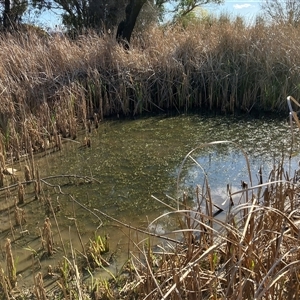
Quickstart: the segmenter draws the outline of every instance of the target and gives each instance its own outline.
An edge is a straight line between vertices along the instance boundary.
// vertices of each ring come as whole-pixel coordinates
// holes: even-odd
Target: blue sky
[[[206,7],[210,12],[215,13],[217,14],[221,12],[225,12],[232,16],[240,15],[249,21],[249,22],[254,21],[255,17],[260,13],[260,6],[261,0],[248,0],[250,1],[244,0],[225,0],[224,4],[220,5],[210,5]]]
[[[225,0],[224,4],[220,5],[208,5],[203,8],[214,14],[218,14],[222,12],[226,12],[233,17],[237,15],[243,16],[250,23],[255,20],[255,16],[259,14],[260,8],[260,4],[262,0],[248,0],[250,1],[244,0]],[[44,13],[40,19],[41,23],[45,26],[46,25],[52,28],[57,24],[59,24],[59,16],[52,14],[48,13]]]

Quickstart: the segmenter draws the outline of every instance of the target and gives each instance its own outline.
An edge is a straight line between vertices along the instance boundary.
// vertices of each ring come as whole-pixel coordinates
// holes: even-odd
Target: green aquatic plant
[[[57,281],[58,286],[59,286],[63,293],[66,298],[67,296],[70,292],[71,284],[70,286],[71,276],[71,267],[69,262],[67,258],[65,256],[59,268],[60,274],[61,275],[59,281]]]
[[[95,233],[94,240],[90,239],[89,242],[87,249],[87,254],[89,262],[90,265],[94,267],[100,267],[109,265],[109,263],[104,259],[103,254],[108,253],[109,251],[109,242],[108,237],[107,235],[103,236],[97,235]]]
[[[38,252],[29,245],[26,247],[24,247],[24,251],[25,250],[29,251],[34,258],[37,258],[38,256]]]

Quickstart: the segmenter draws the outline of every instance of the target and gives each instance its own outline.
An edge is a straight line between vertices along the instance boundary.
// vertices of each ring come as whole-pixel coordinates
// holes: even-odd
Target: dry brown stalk
[[[25,189],[24,188],[23,184],[19,182],[18,185],[18,204],[24,204]]]
[[[43,229],[42,234],[42,242],[43,248],[48,252],[46,253],[50,256],[53,255],[53,240],[51,228],[51,223],[49,218],[47,217],[45,220]]]
[[[82,249],[84,255],[84,259],[85,258],[89,269],[91,269],[91,268],[88,258],[87,252],[85,247],[83,243],[82,237],[79,230],[77,222],[75,215],[75,211],[74,214],[74,222],[77,233]]]
[[[41,272],[39,272],[35,277],[35,284],[34,293],[38,300],[45,300],[47,299],[46,292],[45,287],[44,289],[43,277]]]
[[[67,256],[67,254],[63,240],[59,226],[56,216],[56,213],[60,211],[60,205],[58,201],[58,197],[57,195],[57,200],[58,204],[55,209],[53,208],[52,201],[50,197],[47,197],[46,202],[47,200],[48,210],[47,214],[49,215],[51,213],[53,216],[57,229],[60,239],[62,248],[64,252],[65,256]]]
[[[83,147],[85,147],[90,148],[91,146],[91,138],[90,137],[86,137],[85,135],[83,142]]]
[[[88,133],[91,133],[91,129],[92,123],[91,125],[91,120],[88,120],[87,123],[87,129]]]
[[[3,188],[4,186],[4,176],[3,171],[4,169],[0,167],[0,188]]]
[[[99,126],[99,121],[98,116],[95,112],[94,114],[94,120],[95,128],[97,129]]]
[[[1,152],[0,155],[0,165],[1,169],[5,169],[5,159],[3,154]]]
[[[9,281],[12,288],[15,287],[17,280],[16,269],[15,267],[13,255],[11,247],[11,240],[7,238],[6,241],[5,245],[6,259],[7,268],[8,276]]]
[[[32,178],[30,172],[30,170],[28,166],[29,165],[25,165],[24,170],[24,172],[25,180],[29,182],[33,179]]]
[[[56,146],[58,149],[59,150],[63,149],[62,148],[62,142],[61,135],[59,134],[57,135],[56,136],[57,140],[56,138]]]
[[[37,167],[36,172],[36,179],[34,183],[35,197],[35,199],[39,199],[39,195],[41,194],[41,182],[39,170]]]
[[[9,285],[8,280],[5,275],[3,268],[0,268],[0,283],[2,287],[2,289],[6,298],[6,299],[10,299],[9,294],[9,290],[11,290],[10,283]]]
[[[24,209],[19,208],[15,203],[15,215],[16,225],[22,225],[26,223],[25,214],[25,213]]]

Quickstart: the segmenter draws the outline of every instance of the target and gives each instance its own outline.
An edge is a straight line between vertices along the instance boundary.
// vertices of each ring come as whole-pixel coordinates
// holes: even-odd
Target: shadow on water
[[[70,200],[69,194],[91,211],[98,209],[128,224],[146,229],[150,221],[165,211],[166,207],[151,197],[153,195],[162,201],[174,205],[169,198],[180,199],[184,191],[189,194],[191,202],[195,201],[194,197],[197,184],[201,186],[207,176],[214,203],[220,206],[228,205],[227,185],[231,186],[232,191],[240,190],[241,181],[250,182],[245,159],[240,149],[231,145],[217,145],[199,149],[193,153],[193,160],[189,159],[181,171],[179,184],[177,188],[177,178],[180,166],[186,154],[198,145],[215,141],[227,140],[237,143],[247,153],[251,168],[253,184],[258,184],[258,170],[261,168],[264,181],[268,180],[269,173],[283,156],[287,158],[291,155],[291,136],[288,122],[283,119],[262,118],[249,120],[218,116],[213,117],[194,115],[182,115],[170,117],[152,117],[133,120],[113,120],[103,122],[99,128],[90,133],[91,148],[82,147],[84,136],[77,142],[66,141],[62,151],[38,158],[35,162],[39,169],[41,177],[56,175],[75,175],[86,176],[97,179],[98,183],[87,183],[83,180],[65,179],[48,180],[53,184],[60,184],[64,195],[47,186],[43,192],[43,197],[51,197],[54,204],[61,207],[57,217],[61,233],[68,246],[72,244],[74,248],[82,251],[74,221],[77,220],[79,231],[85,244],[93,236],[98,226],[97,234],[110,234],[111,249],[122,249],[116,253],[121,261],[127,254],[127,248],[129,231],[101,216],[99,220],[88,211]],[[32,273],[29,246],[37,251],[41,248],[39,235],[45,219],[45,205],[33,200],[33,192],[26,186],[26,203],[25,208],[27,221],[23,229],[29,230],[29,235],[24,237],[20,235],[20,228],[14,226],[15,235],[18,240],[12,247],[19,259],[18,270],[26,270],[23,283],[32,280]],[[13,211],[7,206],[1,212],[1,239],[12,236],[9,213]],[[58,254],[52,258],[42,261],[42,268],[47,268],[48,264],[56,265],[63,255],[57,230],[54,237]],[[176,225],[172,219],[165,219],[157,228],[163,232]],[[295,148],[293,152],[294,157],[287,163],[287,171],[295,172],[297,153],[299,149]],[[1,198],[2,204],[13,200],[7,194]],[[22,165],[14,166],[22,177]]]

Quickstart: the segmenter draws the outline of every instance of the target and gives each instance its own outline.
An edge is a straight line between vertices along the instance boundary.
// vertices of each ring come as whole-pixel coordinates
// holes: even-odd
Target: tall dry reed
[[[266,25],[261,19],[252,26],[246,26],[240,18],[232,20],[225,16],[218,19],[209,19],[184,27],[176,26],[152,27],[141,35],[136,35],[132,42],[131,51],[126,51],[118,46],[112,34],[105,34],[101,37],[91,33],[72,41],[63,35],[50,37],[40,36],[36,33],[0,36],[1,53],[0,58],[0,82],[1,100],[0,117],[1,139],[1,153],[9,153],[17,160],[22,155],[47,149],[51,146],[61,147],[58,137],[76,139],[78,124],[82,124],[83,128],[88,128],[88,122],[93,120],[96,127],[103,117],[111,115],[136,115],[146,112],[158,112],[200,110],[217,110],[230,113],[260,111],[286,111],[285,100],[288,93],[296,98],[300,98],[298,65],[300,64],[299,49],[299,29],[285,25]]]
[[[156,228],[156,224],[171,216],[176,216],[180,225],[178,229],[173,232],[177,237],[177,241],[165,241],[171,232],[161,235],[161,243],[154,247],[150,238],[140,240],[133,251],[131,261],[135,275],[135,280],[128,280],[122,290],[130,295],[134,294],[137,299],[298,299],[300,286],[299,281],[300,262],[299,241],[299,176],[289,177],[281,163],[271,172],[269,181],[255,186],[251,186],[244,183],[240,190],[233,193],[229,192],[230,199],[237,194],[242,201],[230,206],[226,218],[220,219],[213,217],[213,202],[208,183],[196,188],[197,207],[190,207],[184,193],[178,208],[172,208],[166,204],[168,211],[150,223],[148,228]],[[150,237],[154,232],[149,232]],[[187,157],[191,157],[191,151]]]

